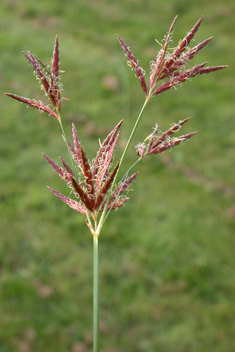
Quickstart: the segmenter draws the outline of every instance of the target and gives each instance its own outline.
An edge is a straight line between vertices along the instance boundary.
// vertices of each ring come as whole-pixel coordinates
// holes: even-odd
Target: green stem
[[[61,128],[65,143],[67,147],[67,148],[70,158],[72,165],[73,170],[75,175],[77,176],[77,173],[74,162],[71,151],[70,150],[67,139],[65,133],[62,123],[61,118],[59,121]]]
[[[99,271],[98,252],[98,236],[94,235],[93,236],[93,352],[99,352]]]
[[[149,100],[149,98],[146,98],[138,117],[132,130],[127,143],[125,147],[124,151],[120,160],[120,162],[118,170],[113,181],[112,186],[110,189],[110,193],[106,203],[106,205],[102,213],[97,229],[96,233],[99,235],[101,229],[103,225],[105,220],[110,198],[113,190],[115,186],[118,175],[124,159],[129,148],[130,144],[132,140],[141,118],[143,114],[145,108]]]
[[[142,160],[141,156],[140,158],[136,160],[126,172],[122,178],[119,182],[118,184],[121,184],[127,177],[129,173],[137,164],[140,160]]]

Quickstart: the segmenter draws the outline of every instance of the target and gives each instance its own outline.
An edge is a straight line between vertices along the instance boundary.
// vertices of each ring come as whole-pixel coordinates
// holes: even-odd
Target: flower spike
[[[166,61],[165,66],[165,70],[168,70],[171,66],[171,65],[175,63],[176,61],[180,56],[186,49],[192,39],[197,31],[201,23],[204,16],[202,16],[191,30],[185,37],[178,45],[168,60]]]
[[[154,62],[151,62],[150,69],[149,91],[148,91],[143,72],[145,71],[139,66],[137,61],[127,46],[119,36],[117,36],[129,60],[130,66],[132,66],[136,73],[146,97],[147,100],[154,96],[180,84],[190,78],[199,75],[208,73],[228,67],[226,65],[222,66],[203,67],[208,63],[201,64],[189,69],[185,69],[186,64],[207,44],[211,41],[213,37],[208,38],[191,49],[187,48],[196,33],[202,21],[203,17],[201,17],[190,31],[171,53],[168,52],[168,47],[172,37],[173,30],[177,17],[176,15],[166,35],[162,46]],[[168,81],[157,87],[158,83],[167,77]]]
[[[122,123],[121,120],[105,139],[98,152],[96,157],[91,165],[86,157],[80,142],[74,125],[72,126],[72,130],[74,142],[74,149],[69,142],[69,146],[73,156],[76,165],[80,171],[79,179],[76,178],[74,173],[64,160],[60,158],[64,168],[60,167],[47,156],[43,154],[43,155],[49,163],[58,173],[62,179],[66,181],[67,185],[71,188],[80,202],[76,202],[69,198],[50,188],[49,189],[58,197],[72,208],[80,212],[88,212],[89,216],[92,216],[95,221],[98,213],[103,211],[104,208],[113,182],[119,168],[119,161],[111,172],[111,163],[115,146],[119,135],[119,129]],[[115,209],[121,206],[129,199],[120,195],[126,190],[137,175],[136,173],[119,185],[115,187],[110,196],[108,209]],[[89,221],[86,223],[90,226]]]
[[[152,88],[155,84],[156,80],[158,80],[161,74],[163,66],[167,48],[169,43],[170,42],[173,29],[175,23],[177,18],[177,16],[176,16],[173,21],[167,34],[165,38],[164,43],[158,55],[150,76],[150,88]],[[156,75],[156,79],[155,77]]]
[[[130,66],[133,68],[136,73],[139,80],[142,88],[146,96],[147,96],[147,86],[144,77],[144,71],[142,67],[140,66],[139,66],[138,62],[130,50],[120,37],[117,35],[116,35],[122,47],[126,53],[127,58],[128,56]]]
[[[58,80],[59,70],[59,47],[58,38],[56,35],[54,50],[52,64],[52,72],[56,80],[57,78]]]
[[[80,203],[69,198],[65,196],[48,186],[48,189],[58,197],[64,202],[67,204],[73,209],[83,214],[86,214],[86,210],[85,209]]]
[[[147,155],[151,155],[161,153],[167,150],[167,149],[171,149],[175,146],[187,140],[196,134],[198,132],[194,132],[178,137],[171,138],[171,137],[174,133],[179,131],[182,126],[190,119],[190,117],[183,120],[184,121],[179,121],[178,124],[175,124],[169,129],[166,132],[162,133],[159,130],[158,126],[157,124],[152,134],[146,138],[144,143],[138,144],[136,147],[137,151],[137,154],[142,158]],[[148,144],[145,143],[148,139]]]
[[[47,106],[46,106],[42,103],[38,101],[29,99],[29,98],[22,97],[14,94],[9,93],[5,93],[6,95],[23,103],[27,104],[27,105],[37,109],[41,112],[45,112],[51,115],[57,119],[58,119],[58,117],[56,113]]]
[[[59,82],[59,65],[59,48],[58,37],[56,37],[55,42],[54,53],[53,51],[52,67],[47,66],[42,60],[28,50],[28,54],[22,52],[30,64],[34,69],[36,74],[36,78],[41,82],[41,88],[45,94],[50,100],[56,111],[56,112],[47,106],[40,102],[8,93],[6,95],[11,97],[32,107],[48,113],[48,114],[54,116],[59,122],[60,120],[59,112],[60,114],[61,97],[61,93],[62,87]]]
[[[118,131],[123,121],[124,120],[121,120],[110,133],[104,141],[98,152],[95,160],[93,166],[93,176],[96,184],[96,188],[99,188],[102,183],[103,183],[107,170],[108,169],[113,157],[113,154],[116,143],[119,136],[119,131]]]

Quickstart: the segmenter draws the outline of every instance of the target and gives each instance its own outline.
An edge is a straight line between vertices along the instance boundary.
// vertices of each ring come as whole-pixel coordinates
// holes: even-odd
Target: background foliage
[[[189,116],[194,117],[184,128],[184,134],[194,130],[200,131],[192,140],[160,156],[146,158],[138,167],[140,171],[128,204],[117,212],[113,212],[106,224],[100,240],[101,274],[100,284],[101,322],[101,350],[107,352],[131,351],[140,352],[194,352],[198,351],[231,352],[235,350],[234,332],[235,254],[234,158],[235,154],[234,83],[235,1],[135,0],[108,1],[80,0],[55,1],[3,0],[0,4],[0,90],[38,99],[42,98],[29,66],[20,52],[30,50],[47,63],[51,59],[55,36],[59,36],[64,89],[64,95],[71,100],[64,102],[62,112],[67,133],[71,137],[71,121],[75,123],[84,147],[91,159],[95,156],[98,144],[121,118],[125,119],[115,156],[119,156],[144,99],[139,83],[127,66],[123,53],[115,37],[116,32],[125,40],[148,73],[149,61],[154,59],[159,46],[153,39],[162,39],[175,15],[179,15],[175,28],[175,44],[191,29],[201,15],[206,15],[196,37],[196,43],[212,35],[214,39],[194,60],[194,64],[209,60],[211,65],[228,64],[228,69],[194,79],[176,90],[169,91],[151,100],[135,138],[136,145],[147,136],[157,121],[163,131],[174,122]],[[1,113],[0,126],[0,195],[1,199],[0,208],[0,352],[61,351],[86,352],[91,350],[92,318],[92,238],[84,223],[84,218],[63,204],[46,189],[47,184],[65,194],[69,191],[41,156],[42,151],[56,161],[59,155],[69,161],[58,123],[51,117],[11,100],[2,94],[0,98]],[[126,161],[126,168],[137,158],[133,147]]]

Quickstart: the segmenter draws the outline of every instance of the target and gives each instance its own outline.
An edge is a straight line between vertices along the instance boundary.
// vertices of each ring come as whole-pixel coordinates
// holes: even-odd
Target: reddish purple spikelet
[[[72,124],[72,128],[73,134],[74,144],[75,150],[72,148],[70,148],[73,153],[74,157],[76,154],[76,158],[75,162],[77,163],[81,170],[83,170],[82,150],[82,148],[79,140],[78,137],[74,124]]]
[[[170,80],[155,90],[152,94],[153,96],[161,93],[169,89],[182,83],[188,79],[195,76],[200,74],[200,70],[208,63],[206,62],[204,63],[203,63],[194,67],[183,72],[175,72],[170,75]]]
[[[113,157],[113,153],[117,140],[119,133],[118,131],[123,121],[124,120],[121,120],[110,133],[104,141],[99,150],[95,159],[93,166],[93,176],[96,184],[96,188],[99,188],[103,181],[106,174],[107,168],[108,168]]]
[[[106,203],[107,196],[119,167],[120,160],[111,172],[110,168],[113,157],[114,148],[119,134],[118,130],[122,123],[121,120],[114,129],[110,133],[104,141],[92,165],[90,165],[81,146],[74,124],[72,128],[75,149],[68,143],[74,160],[77,166],[80,170],[80,175],[78,181],[71,169],[62,158],[60,158],[65,169],[65,170],[52,161],[49,157],[43,155],[50,164],[66,182],[70,188],[72,188],[75,194],[80,200],[82,208],[78,207],[80,203],[72,201],[70,198],[64,196],[50,188],[51,191],[72,208],[81,212],[85,209],[96,219],[98,213],[102,211]],[[120,198],[119,196],[126,190],[137,174],[137,172],[127,180],[113,190],[110,199],[108,209],[114,209],[120,207],[129,199],[125,197]]]
[[[5,93],[6,95],[15,99],[32,107],[37,109],[41,112],[45,112],[53,116],[57,119],[58,119],[58,117],[56,113],[47,106],[46,106],[42,103],[35,100],[31,100],[31,99],[19,96],[9,93]]]
[[[165,55],[166,55],[166,51],[169,43],[171,39],[171,36],[175,22],[176,22],[177,16],[176,16],[173,21],[167,34],[165,38],[164,43],[156,59],[156,61],[153,67],[153,69],[150,76],[150,88],[151,88],[155,85],[155,81],[158,80],[161,74],[163,68]]]
[[[48,162],[57,172],[61,177],[63,179],[67,182],[67,184],[71,185],[70,174],[71,173],[66,172],[64,169],[59,166],[52,160],[46,155],[42,153],[42,154],[44,157]]]
[[[60,157],[59,157],[63,165],[69,174],[70,175],[74,178],[75,178],[75,177],[74,173],[64,160]]]
[[[80,182],[79,183],[72,177],[71,176],[71,180],[75,193],[77,193],[80,198],[82,202],[86,207],[88,209],[91,211],[93,211],[93,202],[90,201],[89,195],[86,191],[82,186]]]
[[[161,153],[168,149],[172,149],[173,147],[178,145],[183,142],[187,140],[197,133],[198,132],[193,132],[188,134],[173,138],[166,142],[160,144],[154,148],[153,148],[146,154],[149,155]]]
[[[143,68],[139,65],[136,59],[130,50],[120,37],[117,35],[116,35],[122,47],[126,53],[127,58],[128,56],[130,66],[132,66],[137,75],[138,78],[140,82],[142,88],[146,96],[147,96],[147,86],[144,77],[144,72]]]
[[[157,154],[163,152],[168,149],[170,149],[177,145],[178,145],[183,142],[190,138],[198,132],[193,132],[188,134],[177,137],[171,138],[171,137],[174,133],[179,131],[182,126],[190,119],[190,117],[181,121],[180,120],[178,124],[175,124],[165,132],[163,133],[159,132],[158,126],[156,126],[153,132],[150,136],[147,137],[145,141],[149,140],[148,144],[142,143],[136,146],[138,155],[142,158],[147,155]]]
[[[138,174],[140,172],[137,172],[135,173],[127,179],[122,182],[121,183],[114,192],[114,196],[119,195],[121,195],[129,186],[134,180]]]
[[[59,71],[59,47],[58,38],[56,35],[54,50],[52,64],[52,72],[55,78],[58,79]]]
[[[73,209],[83,214],[86,214],[86,210],[85,209],[80,203],[73,200],[65,196],[48,186],[49,190],[62,200],[64,202],[70,206]]]
[[[52,63],[52,71],[50,75],[51,81],[51,92],[54,97],[55,97],[56,105],[58,107],[58,111],[60,111],[61,95],[61,88],[59,85],[59,48],[58,37],[56,36],[55,44],[54,49]]]
[[[40,79],[44,89],[47,94],[50,90],[50,85],[41,67],[44,65],[45,67],[45,64],[40,63],[42,62],[37,61],[33,54],[30,53],[30,51],[28,51],[28,55],[27,55],[23,52],[22,52],[23,54],[35,70],[38,75],[39,79]]]
[[[150,88],[148,93],[147,90],[146,83],[143,77],[143,69],[138,64],[138,62],[124,42],[117,36],[122,46],[126,53],[126,55],[130,61],[130,64],[134,69],[141,83],[142,88],[148,101],[152,97],[180,84],[190,78],[199,75],[208,73],[228,67],[226,66],[215,66],[204,68],[206,63],[201,64],[189,69],[185,69],[186,64],[207,44],[211,41],[213,37],[208,38],[191,49],[187,48],[196,33],[202,21],[203,15],[198,21],[191,30],[177,46],[170,55],[168,51],[169,44],[172,39],[173,28],[177,19],[176,15],[164,39],[164,42],[155,60],[151,65],[150,80],[149,86]],[[156,87],[159,81],[163,80],[165,78],[169,79],[159,87]]]
[[[44,64],[43,61],[29,51],[28,50],[28,54],[22,52],[23,54],[34,69],[36,74],[36,78],[40,81],[41,87],[45,94],[51,101],[53,105],[56,110],[56,112],[51,109],[47,106],[42,103],[26,98],[20,97],[16,95],[8,93],[7,95],[28,105],[32,107],[36,108],[49,114],[53,116],[60,121],[60,116],[59,116],[61,101],[61,93],[62,87],[59,83],[59,48],[58,37],[56,37],[54,50],[53,55],[52,64],[52,68]]]
[[[77,133],[74,124],[72,125],[75,150],[77,155],[77,159],[75,160],[78,160],[79,166],[83,174],[83,176],[85,180],[89,199],[90,199],[91,208],[93,209],[93,208],[95,204],[94,196],[94,192],[93,179],[89,163],[85,155],[85,153],[79,141]]]
[[[111,186],[114,178],[118,170],[120,162],[120,159],[112,172],[107,178],[105,183],[104,183],[99,195],[98,195],[96,203],[96,208],[98,208],[103,200],[104,200],[104,195],[108,194],[107,193],[107,192]]]
[[[192,59],[207,43],[213,39],[213,37],[210,37],[204,41],[188,51],[187,53],[181,56],[181,58],[180,58],[173,63],[170,68],[165,65],[165,67],[162,73],[160,78],[161,80],[165,78],[166,77],[171,77],[172,72],[174,72],[179,69],[185,67],[183,66]]]
[[[185,37],[178,45],[170,57],[165,63],[165,70],[169,70],[169,69],[176,61],[185,50],[194,36],[199,27],[204,16],[202,16],[191,30]]]
[[[125,197],[126,198],[118,198],[123,192],[127,190],[129,186],[134,180],[138,174],[138,172],[135,173],[127,179],[120,183],[117,188],[116,187],[110,198],[109,203],[108,210],[112,210],[118,207],[123,205],[129,198]],[[106,204],[106,200],[102,205],[100,209],[101,212],[104,208]]]
[[[205,74],[215,71],[223,69],[229,67],[226,65],[217,65],[219,66],[214,66],[202,68],[200,68],[197,74],[198,75]]]

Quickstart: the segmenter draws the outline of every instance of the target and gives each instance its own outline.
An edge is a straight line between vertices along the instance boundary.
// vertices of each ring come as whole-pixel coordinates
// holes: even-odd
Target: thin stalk
[[[143,105],[138,117],[132,130],[129,138],[123,153],[121,158],[119,167],[113,182],[111,191],[112,191],[115,185],[115,182],[119,173],[121,166],[128,150],[131,142],[132,140],[139,123],[142,116],[145,108],[148,102],[148,99],[146,99]]]
[[[61,119],[59,119],[59,121],[61,128],[65,143],[69,154],[72,165],[73,170],[75,175],[77,176],[77,170],[76,170],[74,162],[71,151],[70,150],[67,139],[65,133],[62,123]]]
[[[131,170],[135,167],[140,160],[142,160],[141,156],[140,158],[136,160],[126,172],[122,178],[119,182],[118,184],[121,184],[125,179],[128,175]]]
[[[132,130],[125,148],[123,153],[121,157],[119,167],[112,184],[112,186],[110,189],[110,193],[100,219],[96,232],[99,235],[101,229],[103,225],[106,218],[106,215],[109,202],[112,192],[115,186],[116,180],[117,178],[124,159],[129,148],[130,144],[132,140],[141,118],[143,114],[145,108],[149,100],[149,98],[147,97],[143,105],[138,117]]]
[[[93,352],[99,352],[99,271],[98,252],[98,236],[94,235],[93,236]]]

